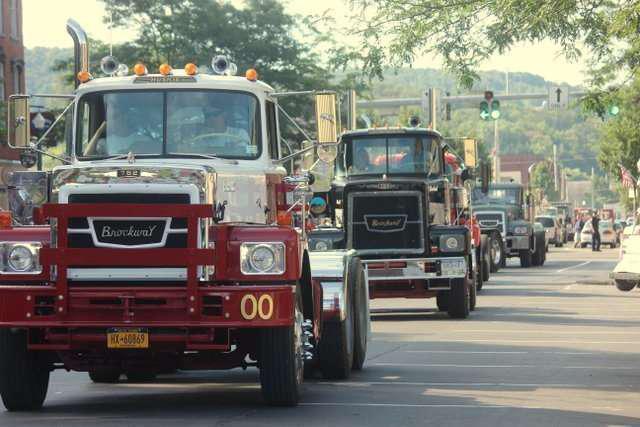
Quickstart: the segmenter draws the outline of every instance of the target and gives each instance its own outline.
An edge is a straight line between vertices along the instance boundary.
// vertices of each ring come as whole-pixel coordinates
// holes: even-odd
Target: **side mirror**
[[[491,178],[491,168],[489,164],[487,163],[482,163],[480,167],[481,190],[484,194],[487,194],[489,190],[489,186]]]
[[[9,97],[7,117],[8,117],[7,127],[8,137],[8,145],[13,148],[21,149],[28,148],[30,141],[30,109],[29,96],[25,95],[13,95]]]
[[[337,155],[338,129],[338,120],[336,112],[336,93],[320,93],[315,96],[316,123],[317,129],[318,158],[324,162],[329,162],[334,161]]]

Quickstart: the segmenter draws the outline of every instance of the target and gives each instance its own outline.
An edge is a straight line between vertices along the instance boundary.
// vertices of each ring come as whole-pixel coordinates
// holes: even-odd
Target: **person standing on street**
[[[574,248],[578,248],[580,246],[581,240],[581,234],[582,228],[584,224],[582,217],[576,218],[576,219],[574,227]]]
[[[592,217],[592,251],[600,251],[600,240],[599,223],[600,219],[597,212],[595,212]]]

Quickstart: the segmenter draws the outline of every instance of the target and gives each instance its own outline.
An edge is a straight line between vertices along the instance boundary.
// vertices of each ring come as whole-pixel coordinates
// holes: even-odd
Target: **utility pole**
[[[499,133],[498,120],[494,120],[494,150],[495,154],[494,161],[494,179],[496,183],[500,183],[500,171],[501,167],[500,160],[500,148]]]
[[[591,209],[594,210],[595,208],[595,171],[594,167],[592,167],[591,174],[592,193],[591,196]]]
[[[554,185],[554,189],[556,192],[559,190],[558,173],[557,150],[557,146],[555,142],[553,144],[553,169]]]
[[[428,120],[428,125],[432,130],[437,130],[437,88],[428,88],[423,99],[423,109]]]

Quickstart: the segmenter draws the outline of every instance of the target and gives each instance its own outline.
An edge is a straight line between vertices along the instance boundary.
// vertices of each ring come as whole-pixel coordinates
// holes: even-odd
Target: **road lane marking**
[[[505,383],[501,382],[497,383],[485,382],[417,382],[395,381],[349,381],[343,382],[321,381],[313,384],[337,386],[382,386],[386,385],[395,386],[443,387],[499,387],[522,388],[586,388],[590,389],[595,388],[609,389],[613,388],[618,389],[633,389],[638,387],[634,385],[608,384],[550,383]]]
[[[452,343],[450,342],[461,343],[475,342],[486,343],[542,343],[565,344],[606,344],[625,345],[638,344],[638,341],[588,341],[566,340],[532,340],[528,339],[524,340],[496,339],[434,339],[434,335],[416,334],[412,334],[413,337],[420,336],[428,336],[431,343]],[[378,339],[374,339],[371,341],[385,341]]]
[[[589,352],[551,352],[545,351],[541,352],[531,351],[461,351],[439,350],[408,350],[407,353],[425,353],[448,354],[493,354],[491,355],[499,354],[512,355],[533,354],[531,355],[540,354],[563,355],[594,355],[597,353]]]
[[[380,362],[372,364],[375,366],[400,367],[413,367],[456,368],[490,369],[488,368],[503,369],[517,368],[520,369],[542,369],[546,368],[559,369],[577,369],[600,370],[637,370],[637,367],[625,367],[617,366],[613,367],[597,366],[560,366],[538,365],[488,365],[473,365],[451,364],[428,364],[406,363],[384,363]]]
[[[408,408],[463,408],[494,409],[512,409],[514,406],[502,405],[490,405],[454,404],[417,404],[395,403],[359,403],[351,402],[353,403],[337,402],[304,402],[299,404],[299,406],[324,406],[347,407],[385,407]],[[531,407],[527,406],[527,408],[535,408]],[[521,409],[523,406],[519,406]]]
[[[556,271],[556,273],[560,273],[580,267],[590,264],[593,261],[585,261],[585,262],[572,266],[562,269]]]
[[[634,332],[624,331],[584,331],[550,330],[546,329],[534,330],[523,330],[501,329],[469,329],[467,330],[457,330],[445,331],[448,333],[494,333],[498,332],[501,333],[515,333],[522,334],[520,333],[543,334],[567,334],[571,335],[590,334],[602,334],[609,335],[618,334],[627,336],[631,334],[640,334],[640,330]]]

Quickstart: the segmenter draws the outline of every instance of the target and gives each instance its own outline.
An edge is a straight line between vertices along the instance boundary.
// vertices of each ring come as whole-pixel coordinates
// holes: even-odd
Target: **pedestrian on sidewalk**
[[[581,242],[581,234],[582,228],[584,225],[584,221],[581,216],[577,218],[576,219],[574,227],[574,248],[578,248],[580,246]]]
[[[592,251],[600,251],[600,244],[601,238],[600,240],[599,223],[600,219],[597,212],[594,212],[592,219]]]

